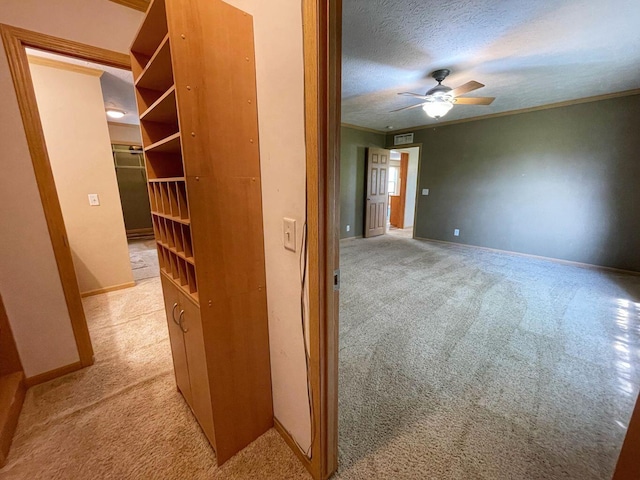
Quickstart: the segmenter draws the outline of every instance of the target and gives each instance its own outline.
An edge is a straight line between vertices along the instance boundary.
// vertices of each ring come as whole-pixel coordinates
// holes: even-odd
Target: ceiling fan
[[[468,82],[454,89],[446,86],[441,83],[451,72],[447,69],[441,69],[433,72],[432,76],[439,84],[428,91],[424,95],[408,92],[402,92],[397,94],[423,99],[424,102],[395,110],[394,109],[391,113],[422,107],[428,116],[438,119],[445,115],[452,108],[454,104],[475,105],[489,105],[496,99],[493,97],[461,97],[459,96],[484,87],[484,85],[475,81]]]

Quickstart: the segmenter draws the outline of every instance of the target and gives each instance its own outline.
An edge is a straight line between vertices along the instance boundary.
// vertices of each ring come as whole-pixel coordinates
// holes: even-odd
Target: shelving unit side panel
[[[213,303],[210,308],[203,303],[202,311],[215,310],[220,318],[232,318],[233,322],[208,322],[203,318],[205,345],[215,344],[217,348],[207,350],[207,364],[212,380],[213,416],[217,440],[216,453],[218,465],[223,463],[273,426],[273,412],[271,392],[271,378],[268,334],[266,292],[262,290],[226,298],[222,301]]]
[[[264,290],[266,285],[264,251],[263,222],[261,200],[261,183],[259,177],[243,178],[233,178],[218,180],[211,177],[187,178],[191,220],[190,224],[194,255],[197,260],[197,273],[202,299],[217,301],[223,298],[258,290]],[[233,215],[233,222],[229,222],[229,215]]]
[[[215,435],[217,461],[220,465],[271,427],[273,422],[265,276],[263,227],[253,29],[253,21],[251,16],[219,0],[166,0],[168,26],[180,129],[193,252],[196,259],[195,277],[200,304]],[[233,228],[229,228],[229,215],[234,217]]]
[[[216,180],[211,177],[188,178],[191,212],[191,229],[197,261],[196,275],[209,354],[213,413],[216,430],[218,459],[224,461],[226,454],[232,455],[263,432],[262,428],[272,422],[272,408],[263,230],[260,179],[255,177]],[[239,308],[235,302],[243,304],[249,301],[240,299],[251,299],[251,309],[247,311]],[[229,214],[234,215],[233,228],[229,229]]]
[[[256,105],[257,101],[253,23],[251,16],[219,0],[206,1],[190,0],[167,0],[169,37],[172,45],[172,60],[183,143],[186,176],[233,176],[248,177],[260,175],[258,120]]]

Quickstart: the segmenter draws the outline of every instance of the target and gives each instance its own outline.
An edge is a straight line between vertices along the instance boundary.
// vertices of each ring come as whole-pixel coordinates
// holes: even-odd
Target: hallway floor
[[[155,239],[152,236],[151,238],[133,239],[128,240],[130,261],[135,282],[148,278],[157,277],[159,274],[159,267],[158,256]]]
[[[272,429],[221,468],[216,467],[214,454],[186,404],[176,389],[159,276],[140,280],[135,287],[86,298],[84,304],[95,352],[96,364],[90,367],[29,389],[7,464],[0,472],[2,480],[66,479],[72,480],[117,479],[299,479],[310,478],[278,433]]]

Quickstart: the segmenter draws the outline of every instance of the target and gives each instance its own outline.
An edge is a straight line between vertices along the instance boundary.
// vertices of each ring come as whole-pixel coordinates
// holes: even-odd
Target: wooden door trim
[[[638,461],[638,453],[640,450],[640,397],[638,397],[631,417],[629,421],[627,430],[619,456],[612,480],[629,480],[638,479],[640,475],[640,464]]]
[[[338,467],[338,291],[334,289],[334,273],[339,264],[339,167],[341,87],[341,46],[342,0],[303,0],[303,24],[305,99],[305,130],[306,152],[309,298],[310,378],[312,401],[312,431],[311,458],[305,464],[315,479],[322,480],[330,477]]]
[[[81,366],[85,367],[94,364],[93,349],[83,308],[78,284],[58,196],[48,154],[27,57],[26,48],[30,47],[114,67],[131,70],[130,61],[128,55],[3,24],[0,24],[0,31],[14,86],[45,217],[78,351]]]

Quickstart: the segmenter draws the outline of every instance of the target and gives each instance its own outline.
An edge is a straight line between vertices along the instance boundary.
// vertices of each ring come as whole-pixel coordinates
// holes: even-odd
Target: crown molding
[[[341,127],[343,127],[366,132],[379,134],[386,135],[388,132],[378,130],[366,127],[363,127],[351,124],[343,123],[341,123]]]

